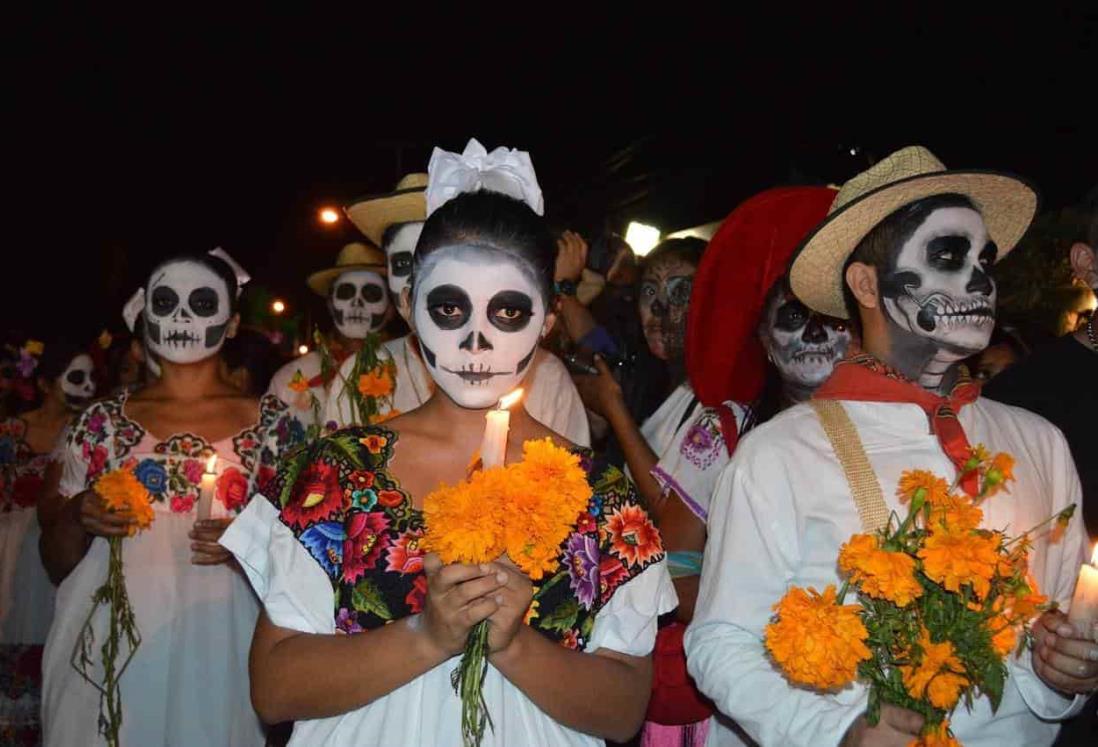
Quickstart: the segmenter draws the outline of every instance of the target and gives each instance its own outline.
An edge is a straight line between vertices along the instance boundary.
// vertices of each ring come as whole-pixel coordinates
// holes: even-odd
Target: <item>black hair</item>
[[[678,259],[697,267],[708,244],[705,240],[695,237],[670,238],[661,242],[647,255],[642,260],[642,271],[657,262],[669,259]]]
[[[234,371],[242,367],[249,371],[251,378],[251,394],[260,395],[266,391],[271,380],[280,363],[277,349],[268,337],[258,330],[241,328],[234,337],[226,339],[220,353],[229,370]]]
[[[47,342],[44,346],[43,352],[39,360],[33,376],[46,380],[52,384],[65,370],[76,356],[86,352],[84,348],[66,339],[55,339]]]
[[[207,254],[185,253],[173,256],[158,263],[146,278],[145,285],[147,292],[149,283],[159,270],[170,264],[186,262],[198,264],[211,270],[224,282],[228,294],[230,315],[235,314],[238,307],[238,282],[235,273],[230,265],[219,257]]]
[[[547,309],[554,298],[554,274],[557,251],[556,243],[546,221],[522,201],[497,192],[482,190],[460,194],[437,209],[426,221],[414,255],[413,283],[422,266],[437,249],[458,244],[465,244],[492,249],[515,259],[533,269],[533,279],[541,291]]]
[[[889,270],[895,247],[903,245],[931,213],[942,208],[955,207],[976,208],[971,199],[963,195],[955,193],[945,193],[920,199],[898,208],[882,220],[861,239],[843,266],[841,278],[845,304],[848,314],[853,321],[859,318],[859,306],[845,279],[847,269],[856,262],[872,266],[880,272]]]

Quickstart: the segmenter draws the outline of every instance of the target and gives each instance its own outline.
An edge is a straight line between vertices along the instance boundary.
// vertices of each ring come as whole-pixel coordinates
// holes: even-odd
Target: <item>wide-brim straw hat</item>
[[[949,171],[926,147],[912,146],[897,151],[847,182],[839,191],[824,221],[807,236],[791,264],[790,281],[794,294],[811,309],[830,316],[848,318],[843,291],[845,281],[842,270],[857,245],[877,225],[896,210],[926,197],[943,194],[959,194],[969,198],[981,214],[991,239],[997,244],[999,261],[1014,248],[1029,226],[1037,210],[1038,196],[1034,188],[1021,178],[1003,173],[971,170]]]
[[[350,221],[375,245],[381,246],[384,233],[388,227],[396,224],[426,220],[426,204],[425,193],[428,181],[428,173],[413,173],[405,176],[399,181],[393,192],[380,195],[373,195],[360,198],[345,208],[344,211]]]
[[[360,242],[346,244],[337,255],[335,266],[314,273],[307,278],[307,285],[316,293],[323,296],[327,296],[332,282],[342,273],[358,270],[368,270],[383,275],[387,274],[387,266],[385,254],[378,249]]]

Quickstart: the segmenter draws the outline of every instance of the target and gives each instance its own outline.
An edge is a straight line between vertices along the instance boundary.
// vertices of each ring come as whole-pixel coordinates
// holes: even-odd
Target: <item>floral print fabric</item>
[[[423,516],[387,470],[398,435],[380,426],[348,428],[311,444],[306,450],[286,460],[267,494],[279,513],[280,519],[330,579],[334,593],[333,614],[340,633],[360,633],[422,611],[427,588],[422,563]],[[536,584],[527,623],[549,638],[569,648],[583,650],[593,628],[596,615],[622,585],[665,556],[658,531],[637,500],[633,485],[616,467],[595,465],[588,450],[579,452],[594,493],[586,509],[578,515],[574,532],[561,544],[558,569]]]

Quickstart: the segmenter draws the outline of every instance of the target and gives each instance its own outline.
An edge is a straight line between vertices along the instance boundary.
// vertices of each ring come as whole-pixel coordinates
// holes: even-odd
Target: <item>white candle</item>
[[[200,487],[200,493],[197,512],[197,519],[201,521],[210,518],[215,487],[217,477],[216,473],[217,459],[217,455],[213,453],[208,460],[206,466],[206,470],[202,476]]]
[[[522,396],[522,389],[518,389],[500,400],[497,408],[488,411],[486,415],[486,426],[480,451],[482,468],[487,469],[505,464],[507,442],[510,414],[508,408],[517,402]]]
[[[1078,623],[1089,624],[1098,622],[1098,566],[1098,544],[1096,544],[1090,563],[1084,563],[1081,567],[1068,615],[1069,621],[1074,624]]]

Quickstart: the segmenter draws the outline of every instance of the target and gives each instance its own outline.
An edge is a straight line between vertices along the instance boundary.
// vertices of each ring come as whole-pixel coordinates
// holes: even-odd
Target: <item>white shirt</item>
[[[849,727],[866,709],[867,689],[858,683],[829,696],[790,686],[768,659],[761,638],[774,606],[791,585],[824,587],[841,583],[835,570],[839,546],[863,529],[846,481],[817,417],[809,405],[797,405],[748,434],[720,478],[714,494],[697,608],[685,640],[689,670],[701,690],[760,744],[784,747],[837,745]],[[983,503],[984,526],[1016,535],[1081,499],[1079,479],[1062,433],[1045,420],[1023,410],[984,399],[960,410],[959,419],[971,444],[984,444],[991,452],[1006,451],[1016,458],[1016,483]],[[1055,722],[1081,710],[1085,698],[1066,699],[1050,690],[1033,674],[1029,653],[1008,661],[1009,677],[998,713],[992,714],[988,698],[977,698],[970,714],[961,703],[950,719],[955,736],[967,747],[1052,744],[1060,727]],[[902,471],[923,468],[950,479],[956,471],[929,428],[925,411],[913,404],[843,402],[861,438],[889,508],[906,515],[894,492]],[[1085,536],[1079,511],[1059,543],[1037,538],[1030,557],[1030,568],[1043,594],[1067,607],[1084,555]],[[745,744],[727,724],[714,721],[707,743],[710,747]]]
[[[575,386],[563,363],[547,350],[539,348],[523,385],[526,389],[524,403],[528,413],[536,420],[578,446],[590,447],[590,434],[586,412]],[[378,355],[390,357],[397,367],[391,408],[382,407],[382,416],[393,409],[401,413],[408,412],[424,404],[433,392],[434,384],[409,335],[384,342]],[[334,421],[341,426],[353,424],[350,397],[333,396],[327,399],[325,421]],[[340,368],[340,380],[348,378],[354,363],[352,357]]]

